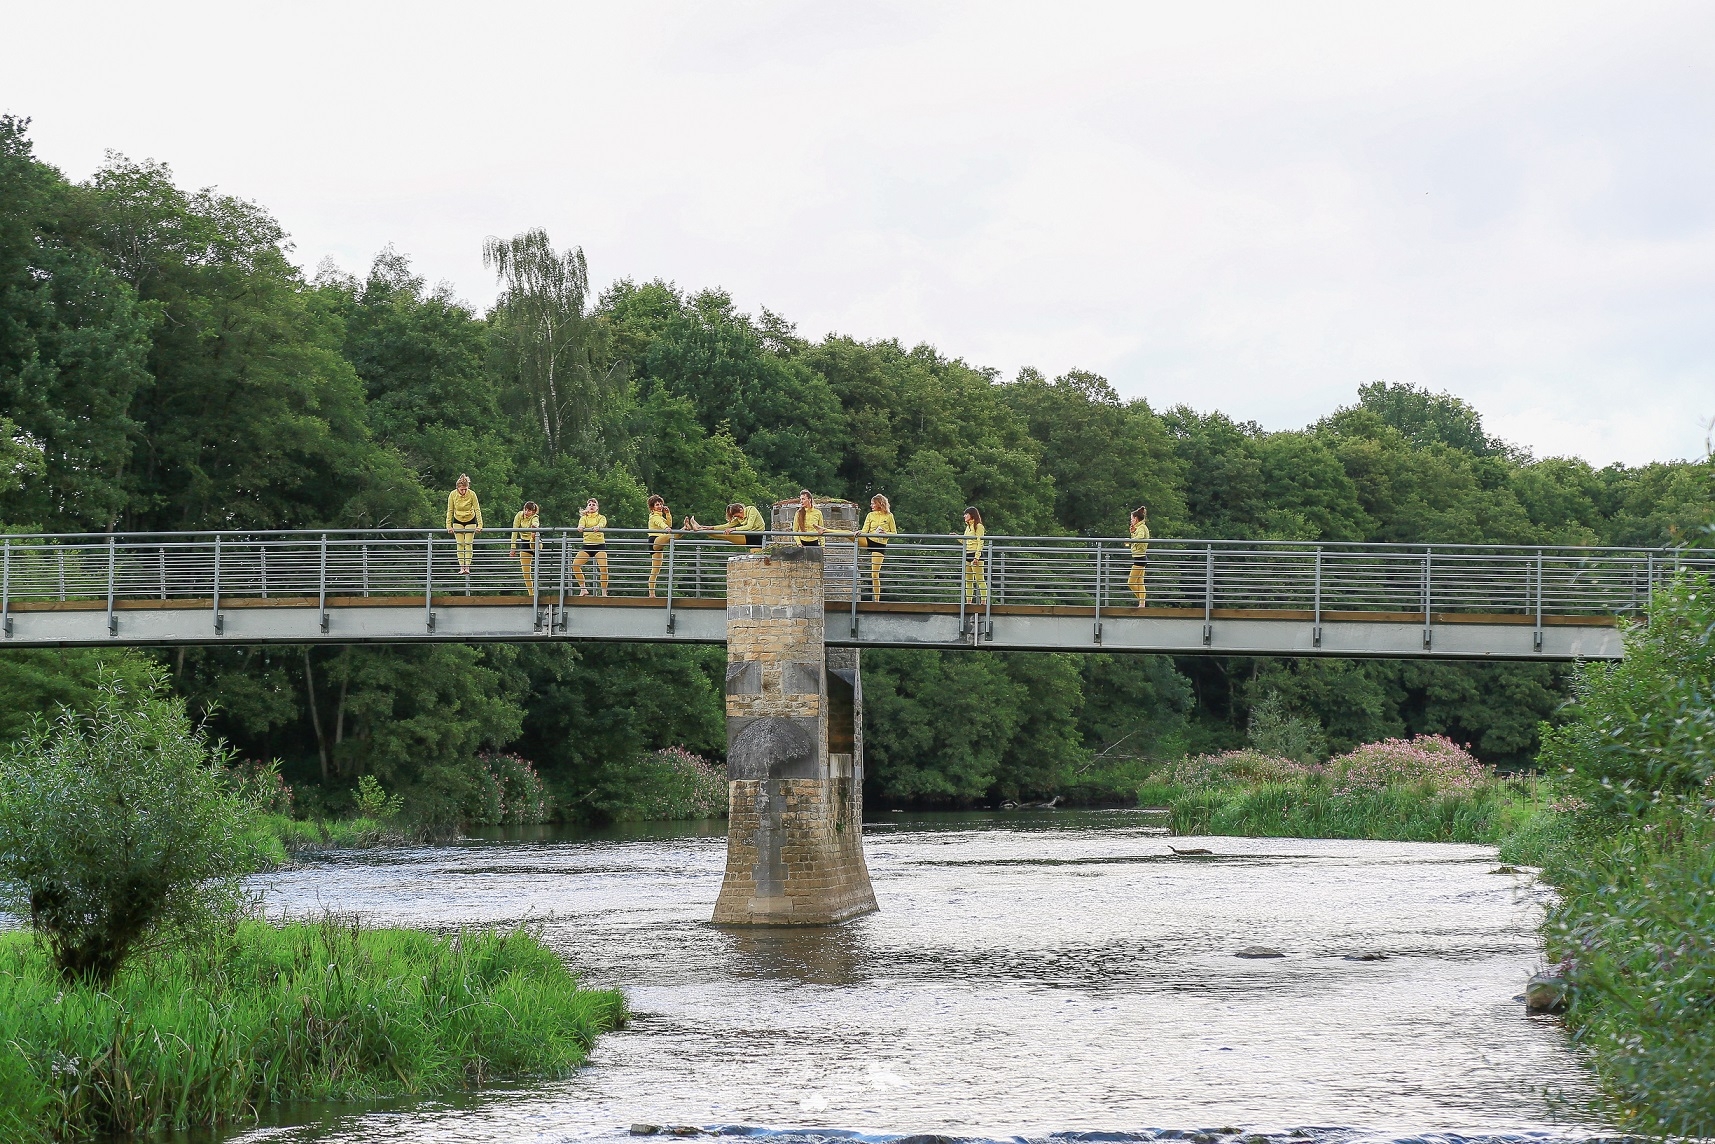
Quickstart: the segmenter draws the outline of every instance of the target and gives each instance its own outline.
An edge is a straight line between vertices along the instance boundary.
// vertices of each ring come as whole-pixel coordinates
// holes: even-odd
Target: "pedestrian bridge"
[[[831,646],[1538,660],[1618,658],[1622,624],[1640,618],[1654,588],[1689,563],[1715,572],[1715,557],[1675,550],[1152,540],[1146,567],[1147,607],[1138,607],[1128,584],[1133,557],[1128,539],[991,536],[969,593],[960,537],[901,534],[886,549],[879,600],[872,598],[871,551],[831,533],[824,541],[826,641]],[[541,530],[535,580],[527,585],[504,529],[478,536],[471,574],[459,573],[452,538],[443,530],[55,535],[7,536],[0,574],[1,647],[55,646],[573,640],[720,643],[727,639],[726,560],[745,550],[707,535],[679,534],[663,546],[650,595],[653,544],[644,530],[607,529],[605,595],[594,560],[584,566],[585,596],[574,564],[583,544],[577,530]]]

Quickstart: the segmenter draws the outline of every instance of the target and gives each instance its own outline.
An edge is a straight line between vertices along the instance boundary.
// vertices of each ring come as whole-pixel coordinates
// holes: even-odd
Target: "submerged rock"
[[[1344,955],[1343,960],[1359,962],[1373,962],[1387,960],[1389,955],[1378,952],[1367,952],[1356,954]]]
[[[1214,851],[1204,848],[1187,848],[1181,849],[1170,845],[1169,848],[1175,855],[1186,856],[1203,856],[1212,855]]]
[[[641,1136],[654,1135],[660,1132],[659,1126],[650,1124],[640,1123],[634,1123],[630,1125],[629,1134],[635,1136]]]
[[[1268,946],[1253,945],[1237,951],[1234,956],[1249,959],[1260,959],[1283,958],[1287,955],[1281,951]]]
[[[1568,986],[1565,979],[1547,974],[1532,975],[1526,985],[1524,996],[1526,1014],[1549,1014],[1562,1012],[1566,1008]]]

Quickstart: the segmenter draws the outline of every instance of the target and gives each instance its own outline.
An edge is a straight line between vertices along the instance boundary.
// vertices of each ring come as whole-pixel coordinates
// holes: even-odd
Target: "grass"
[[[333,919],[278,926],[248,920],[211,947],[170,951],[126,967],[107,990],[62,985],[32,937],[20,931],[0,936],[0,1138],[25,1143],[201,1127],[252,1118],[264,1104],[291,1100],[357,1100],[461,1090],[505,1079],[563,1077],[581,1063],[598,1034],[624,1023],[624,999],[616,992],[581,989],[557,956],[529,931],[478,931],[441,937],[417,931],[366,928],[354,921]]]
[[[397,843],[406,838],[400,831],[379,820],[363,817],[346,819],[304,820],[278,814],[260,815],[261,825],[279,841],[282,860],[286,854],[333,849],[357,849]]]
[[[1503,780],[1489,782],[1468,791],[1443,791],[1426,784],[1388,786],[1378,790],[1339,790],[1325,777],[1306,777],[1286,781],[1239,785],[1195,787],[1149,785],[1139,789],[1140,804],[1168,806],[1173,832],[1183,835],[1223,835],[1482,843],[1496,844],[1545,813],[1533,783]]]

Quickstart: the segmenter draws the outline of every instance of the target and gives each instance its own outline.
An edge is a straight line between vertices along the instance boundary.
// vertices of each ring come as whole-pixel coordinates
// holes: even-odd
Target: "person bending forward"
[[[457,479],[455,488],[448,496],[445,528],[454,536],[460,574],[467,575],[471,572],[475,537],[484,528],[480,502],[472,489],[469,475],[461,474]]]

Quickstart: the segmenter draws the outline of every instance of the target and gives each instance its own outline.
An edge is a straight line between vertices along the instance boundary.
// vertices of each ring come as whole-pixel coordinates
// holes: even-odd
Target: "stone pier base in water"
[[[862,849],[861,683],[856,649],[827,649],[824,642],[824,551],[819,547],[786,546],[729,560],[727,580],[728,663],[725,689],[728,730],[729,830],[725,876],[712,919],[718,925],[819,925],[839,922],[877,909]]]

